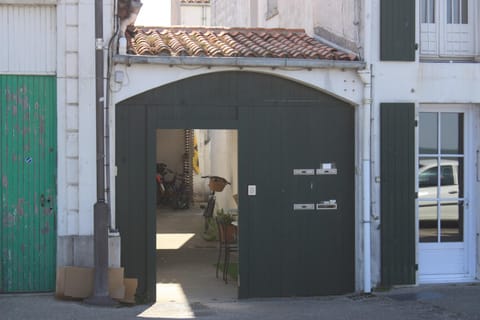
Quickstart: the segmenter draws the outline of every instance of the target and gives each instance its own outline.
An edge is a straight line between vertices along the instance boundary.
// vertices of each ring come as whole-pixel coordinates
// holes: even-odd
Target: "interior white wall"
[[[183,173],[183,156],[185,152],[184,145],[184,129],[160,129],[156,131],[156,136],[157,140],[156,145],[156,163],[165,163],[169,169],[181,174]]]
[[[233,198],[234,194],[238,193],[238,137],[237,130],[210,130],[211,144],[210,160],[211,166],[211,175],[218,176],[225,178],[232,185],[227,185],[224,190],[220,192],[216,192],[216,209],[223,209],[227,213],[229,209],[238,208]]]

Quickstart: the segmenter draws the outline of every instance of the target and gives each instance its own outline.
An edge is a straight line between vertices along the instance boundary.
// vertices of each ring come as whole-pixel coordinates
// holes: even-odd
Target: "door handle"
[[[452,194],[458,194],[458,191],[450,191],[447,193]]]
[[[40,199],[40,203],[41,207],[44,207],[45,205],[45,198],[44,194],[41,194]]]

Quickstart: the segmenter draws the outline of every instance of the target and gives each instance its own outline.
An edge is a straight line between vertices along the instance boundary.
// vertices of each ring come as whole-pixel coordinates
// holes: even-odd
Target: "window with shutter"
[[[422,57],[471,57],[475,55],[475,43],[474,20],[475,4],[474,0],[420,0],[420,53]]]

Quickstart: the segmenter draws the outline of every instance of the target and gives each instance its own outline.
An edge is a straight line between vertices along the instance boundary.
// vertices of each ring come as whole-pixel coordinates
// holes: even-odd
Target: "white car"
[[[437,200],[439,200],[441,205],[441,211],[440,215],[442,220],[453,220],[458,221],[459,217],[459,205],[461,204],[459,190],[459,177],[458,175],[459,165],[457,160],[450,160],[442,159],[440,169],[440,181],[438,179],[438,163],[436,159],[421,159],[419,165],[419,191],[418,195],[419,205],[419,220],[437,220]],[[438,195],[438,188],[440,182],[440,195]]]

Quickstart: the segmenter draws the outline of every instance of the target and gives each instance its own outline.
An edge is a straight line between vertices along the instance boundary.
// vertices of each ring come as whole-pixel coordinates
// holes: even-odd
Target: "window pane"
[[[440,174],[441,178],[440,182],[441,186],[454,186],[456,185],[454,181],[454,164],[450,165],[451,164],[445,164],[442,162],[441,170]],[[458,189],[456,193],[454,194],[458,194]]]
[[[422,0],[421,2],[420,11],[421,23],[428,23],[428,0]]]
[[[461,15],[462,13],[462,23],[464,24],[468,24],[468,0],[462,0]]]
[[[445,199],[452,198],[463,198],[464,194],[464,163],[463,158],[442,158],[441,161],[442,165],[441,166],[440,179],[441,187],[440,194],[439,198]]]
[[[441,113],[441,154],[463,154],[463,114],[459,113]]]
[[[438,242],[438,216],[437,212],[438,208],[438,202],[423,201],[419,201],[419,211],[418,209],[419,217],[419,242]]]
[[[421,17],[421,23],[435,23],[435,0],[422,0],[420,9],[421,11],[420,15]]]
[[[460,5],[460,0],[453,0],[452,8],[453,14],[452,12],[453,18],[453,22],[454,24],[458,24],[460,21],[459,17],[460,13],[459,7]]]
[[[419,161],[419,184],[420,192],[419,197],[430,198],[437,198],[436,193],[428,192],[428,194],[426,190],[422,190],[422,188],[438,187],[438,163],[436,158],[421,158]]]
[[[459,242],[463,241],[463,201],[451,201],[449,202],[441,202],[440,211],[441,226],[440,239],[441,242]]]
[[[447,12],[447,23],[450,24],[452,23],[452,0],[447,0],[447,6],[446,4]]]
[[[438,142],[437,138],[438,134],[438,120],[437,113],[420,113],[419,135],[419,150],[420,154],[438,154]]]

